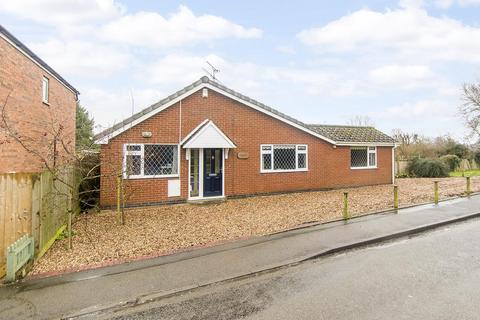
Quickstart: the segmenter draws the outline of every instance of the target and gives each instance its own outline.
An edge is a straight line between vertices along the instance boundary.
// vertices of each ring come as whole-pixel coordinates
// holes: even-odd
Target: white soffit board
[[[236,148],[235,144],[230,140],[211,120],[197,132],[192,135],[189,140],[184,143],[183,148]]]

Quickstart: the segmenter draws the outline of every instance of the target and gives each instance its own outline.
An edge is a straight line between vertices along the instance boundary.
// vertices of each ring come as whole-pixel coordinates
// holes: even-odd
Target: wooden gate
[[[26,234],[30,234],[32,227],[32,189],[34,176],[31,174],[24,174],[16,173],[14,174],[1,174],[0,177],[0,278],[5,275],[6,257],[6,250],[8,246]]]
[[[40,174],[20,173],[0,174],[0,279],[5,275],[6,259],[6,248],[24,235],[29,234],[33,236],[35,247],[35,257],[39,258],[48,250],[64,227],[67,220],[69,195],[74,184],[75,175],[73,169],[65,167],[54,176],[51,172],[46,171]],[[72,204],[72,208],[76,211],[79,205]],[[76,195],[72,195],[75,200]]]

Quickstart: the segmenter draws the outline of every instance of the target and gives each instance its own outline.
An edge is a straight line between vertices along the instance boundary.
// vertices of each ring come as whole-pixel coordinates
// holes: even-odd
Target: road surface
[[[476,219],[446,227],[411,238],[394,241],[378,246],[355,250],[267,273],[246,279],[217,284],[131,308],[126,308],[114,314],[104,314],[104,318],[125,319],[277,319],[480,319],[480,220]]]

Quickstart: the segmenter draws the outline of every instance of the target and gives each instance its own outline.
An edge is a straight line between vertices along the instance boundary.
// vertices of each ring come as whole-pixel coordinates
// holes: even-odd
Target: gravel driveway
[[[344,190],[349,192],[350,211],[353,216],[391,208],[393,204],[392,185],[373,186],[325,191],[307,192],[233,199],[220,203],[199,205],[185,204],[130,209],[126,210],[126,226],[118,225],[115,211],[107,210],[94,214],[80,215],[74,225],[74,249],[69,252],[66,248],[66,240],[58,240],[35,266],[31,274],[58,272],[66,270],[70,271],[167,254],[196,247],[207,246],[233,240],[269,234],[293,228],[306,223],[331,221],[342,217],[342,198]],[[400,206],[433,201],[433,179],[418,179],[406,178],[398,180]],[[461,195],[465,190],[465,178],[444,178],[439,180],[441,199]],[[480,191],[480,177],[472,177],[472,191]]]

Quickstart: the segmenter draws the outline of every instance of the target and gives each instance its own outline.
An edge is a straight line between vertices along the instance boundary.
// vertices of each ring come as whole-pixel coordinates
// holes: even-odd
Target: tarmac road
[[[480,319],[480,218],[449,226],[411,238],[394,241],[378,246],[355,250],[341,254],[303,263],[299,265],[237,281],[222,283],[193,290],[183,294],[123,310],[115,315],[104,314],[104,318],[125,319],[280,319],[469,319]]]

